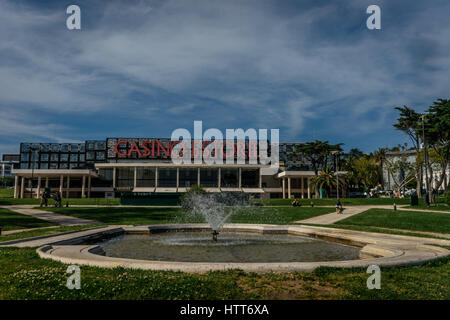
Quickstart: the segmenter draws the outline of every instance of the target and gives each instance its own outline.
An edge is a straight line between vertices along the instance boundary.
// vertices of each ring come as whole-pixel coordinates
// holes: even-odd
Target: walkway
[[[9,205],[7,206],[0,206],[2,208],[10,210],[15,212],[33,217],[39,219],[65,226],[83,225],[94,224],[99,224],[101,223],[94,220],[83,219],[70,216],[63,215],[44,210],[34,209],[35,205]]]

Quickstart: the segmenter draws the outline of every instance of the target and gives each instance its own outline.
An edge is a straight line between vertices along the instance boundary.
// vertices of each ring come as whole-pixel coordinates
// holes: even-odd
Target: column
[[[23,175],[21,181],[20,197],[20,198],[24,198],[24,192],[25,178]]]
[[[84,198],[85,198],[85,190],[86,176],[83,175],[82,178],[82,182],[81,197]]]
[[[301,177],[301,198],[304,199],[304,179],[305,178]]]
[[[311,197],[310,184],[310,179],[308,176],[307,181],[307,189],[308,199],[312,198]]]
[[[88,198],[90,198],[91,194],[91,177],[89,174],[88,179]]]
[[[221,188],[221,168],[218,168],[218,188]]]
[[[241,177],[242,172],[242,168],[238,168],[238,188],[241,188],[242,186],[242,175]]]
[[[61,175],[60,178],[60,182],[59,191],[62,196],[63,184],[63,178],[64,180],[63,175]]]
[[[66,194],[66,198],[69,198],[70,182],[70,176],[67,176],[67,185]]]
[[[179,186],[179,168],[176,168],[176,187],[178,190]]]
[[[16,174],[15,178],[14,191],[14,197],[15,199],[18,198],[19,191],[18,188],[19,187],[18,184],[19,177]]]
[[[158,181],[159,169],[157,166],[155,169],[155,188],[159,187],[158,186]]]
[[[285,191],[286,187],[285,178],[282,178],[282,197],[283,199],[287,198],[285,196]]]
[[[291,196],[291,179],[292,178],[288,177],[288,197],[290,200]]]
[[[259,188],[262,188],[262,173],[261,175],[262,170],[263,169],[259,168]]]
[[[201,172],[200,166],[197,171],[197,185],[200,186],[201,180],[200,172]]]
[[[116,188],[116,167],[114,167],[113,170],[113,188]]]
[[[133,189],[136,188],[137,184],[137,167],[134,167],[134,178],[133,185]]]
[[[45,182],[45,187],[46,189],[49,185],[49,178],[47,175]]]
[[[41,180],[41,176],[38,176],[38,180],[37,191],[36,198],[40,198],[40,194]]]

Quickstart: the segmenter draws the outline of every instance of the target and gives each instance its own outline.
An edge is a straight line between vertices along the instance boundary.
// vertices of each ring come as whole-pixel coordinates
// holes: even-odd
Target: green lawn
[[[64,206],[68,201],[70,205],[118,205],[121,199],[117,198],[112,199],[98,198],[63,198],[63,202]],[[0,205],[6,205],[27,204],[31,204],[40,205],[40,199],[32,199],[30,198],[18,199],[3,197],[0,196]],[[49,198],[49,204],[52,205],[54,204],[54,200]]]
[[[42,236],[52,235],[67,232],[76,231],[89,228],[95,227],[97,225],[83,225],[79,226],[61,226],[53,228],[45,229],[38,229],[20,232],[15,233],[7,235],[0,235],[0,243],[2,242],[28,238]]]
[[[0,225],[3,231],[12,230],[31,228],[35,228],[53,226],[57,225],[57,224],[38,219],[30,216],[19,214],[7,209],[0,208]]]
[[[344,206],[355,205],[392,205],[393,203],[400,204],[409,204],[411,199],[407,198],[400,199],[380,198],[373,198],[369,199],[363,198],[342,198],[341,202]],[[312,201],[316,206],[326,205],[330,205],[334,206],[337,201],[337,198],[317,199],[303,199],[297,198],[298,202],[304,205],[310,205]],[[293,199],[272,199],[256,200],[255,198],[254,202],[261,202],[267,206],[290,206]],[[422,199],[419,199],[419,203],[421,203]]]
[[[197,215],[186,214],[181,208],[134,207],[72,207],[66,208],[46,208],[46,210],[66,215],[74,216],[79,218],[92,219],[108,224],[153,224],[176,223],[198,223],[204,222],[204,219]],[[334,209],[326,208],[293,207],[279,208],[251,207],[247,207],[238,210],[230,216],[229,222],[238,223],[256,223],[279,224],[286,224],[291,223],[296,220],[304,219],[323,214],[330,213]]]
[[[445,204],[440,204],[428,206],[424,205],[414,206],[408,206],[405,208],[418,209],[432,210],[443,211],[450,211],[450,206],[449,206]]]
[[[444,258],[428,263],[423,266],[382,268],[381,290],[368,290],[366,284],[368,276],[365,269],[318,268],[313,273],[272,273],[264,274],[248,273],[237,270],[199,274],[165,271],[147,271],[118,268],[112,269],[104,269],[93,267],[81,266],[81,290],[70,290],[66,288],[67,275],[66,273],[67,265],[51,260],[40,259],[33,248],[0,248],[0,299],[138,299],[214,299],[218,300],[235,299],[450,299],[450,258]]]
[[[0,188],[0,198],[12,198],[14,195],[14,189],[6,188]]]
[[[341,225],[369,226],[417,231],[421,231],[443,233],[450,233],[450,214],[446,213],[407,211],[397,211],[386,209],[371,209],[362,213],[337,222],[336,224]]]

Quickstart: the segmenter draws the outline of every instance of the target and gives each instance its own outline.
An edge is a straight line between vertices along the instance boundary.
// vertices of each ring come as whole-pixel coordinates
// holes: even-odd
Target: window
[[[78,154],[71,154],[70,157],[70,162],[78,162]]]
[[[41,163],[40,165],[40,169],[48,169],[48,163]]]
[[[176,187],[176,172],[177,170],[173,168],[160,168],[158,174],[158,186],[161,187]]]
[[[50,163],[50,167],[48,168],[53,169],[58,169],[58,163]]]
[[[27,153],[22,153],[21,156],[21,162],[28,162],[29,160],[29,154]]]
[[[134,181],[134,168],[118,168],[117,171],[117,187],[133,187]]]
[[[259,187],[259,170],[257,169],[242,169],[241,174],[241,181],[242,187],[252,188],[256,188]]]
[[[30,150],[30,144],[27,143],[23,143],[21,146],[21,152],[29,152]]]
[[[54,152],[59,152],[60,150],[60,145],[58,144],[51,144],[51,151]]]
[[[96,159],[99,160],[105,160],[105,152],[96,152]]]
[[[179,169],[179,187],[189,187],[193,185],[197,185],[198,183],[198,169],[194,168],[196,169]]]
[[[86,160],[94,160],[95,154],[96,153],[92,151],[88,151],[86,154]]]
[[[58,162],[59,156],[58,154],[54,154],[54,153],[50,155],[50,161],[54,162]]]
[[[200,185],[204,186],[205,187],[218,187],[218,169],[201,169],[200,172]]]
[[[238,169],[221,169],[221,187],[235,188],[238,187]]]
[[[146,168],[138,167],[137,169],[136,186],[139,187],[154,187],[155,185],[155,175],[156,169],[154,168]]]
[[[67,154],[61,154],[60,157],[60,161],[63,162],[67,162],[69,159],[69,155]]]
[[[41,154],[41,162],[48,162],[49,158],[49,154]]]

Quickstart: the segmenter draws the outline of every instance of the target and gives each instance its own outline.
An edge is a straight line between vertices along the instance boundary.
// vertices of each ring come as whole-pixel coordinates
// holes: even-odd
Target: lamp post
[[[425,115],[423,115],[421,116],[422,128],[422,133],[423,147],[424,153],[425,169],[426,189],[426,198],[429,200],[426,202],[430,203],[431,202],[429,188],[428,169],[428,156],[425,137],[424,123],[425,119]]]
[[[38,149],[31,147],[31,167],[32,171],[31,176],[31,182],[30,180],[31,185],[30,189],[31,194],[30,197],[32,200],[33,196],[33,188],[34,170],[35,166],[37,162],[38,161],[34,162],[33,159],[33,155],[39,154],[38,153]]]
[[[336,181],[337,195],[337,199],[339,199],[339,187],[338,170],[338,159],[339,151],[333,151],[332,153],[335,157],[335,163],[336,177]]]

